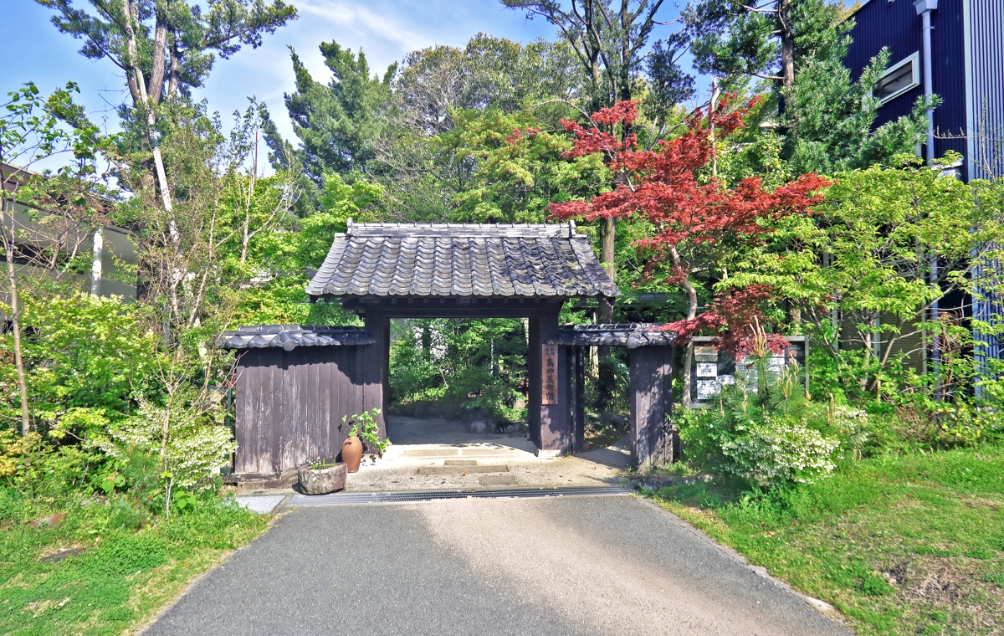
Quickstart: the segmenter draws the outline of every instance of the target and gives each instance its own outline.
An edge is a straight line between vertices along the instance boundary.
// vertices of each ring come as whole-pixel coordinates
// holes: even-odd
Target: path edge
[[[789,592],[826,617],[837,622],[849,630],[849,625],[839,610],[834,606],[822,600],[803,594],[784,581],[770,574],[766,567],[752,564],[746,557],[731,547],[717,541],[712,537],[678,515],[660,506],[652,500],[634,492],[633,497],[646,504],[669,516],[681,526],[705,542],[713,546],[726,556],[738,562],[756,574]]]
[[[212,573],[221,566],[228,562],[233,556],[242,550],[246,549],[265,536],[279,519],[292,512],[292,508],[286,508],[285,505],[289,497],[274,508],[268,524],[263,532],[245,545],[235,549],[226,554],[210,567],[190,581],[182,591],[173,599],[160,608],[154,615],[132,633],[136,636],[143,636],[149,630],[184,598],[190,593]]]

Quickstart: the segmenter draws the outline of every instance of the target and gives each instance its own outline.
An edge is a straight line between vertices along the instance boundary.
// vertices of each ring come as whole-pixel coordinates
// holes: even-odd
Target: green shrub
[[[496,421],[515,422],[525,419],[524,386],[526,375],[526,338],[523,321],[518,319],[458,320],[437,319],[395,321],[392,326],[390,365],[391,400],[395,407],[425,402],[437,402],[448,412],[484,410]]]
[[[379,426],[375,419],[380,413],[380,408],[375,408],[370,411],[365,411],[361,413],[348,416],[343,416],[342,420],[343,424],[349,425],[348,435],[357,437],[369,446],[378,449],[380,453],[384,452],[391,442],[387,439],[381,439],[379,435]]]
[[[832,455],[839,444],[837,440],[824,437],[820,432],[807,426],[800,420],[793,418],[774,418],[767,417],[763,424],[752,425],[732,436],[722,436],[721,451],[726,461],[722,464],[725,471],[764,486],[775,486],[790,482],[810,482],[835,468]]]
[[[811,482],[835,469],[834,455],[841,441],[830,433],[832,423],[820,417],[819,409],[809,404],[799,382],[798,368],[791,365],[780,368],[772,366],[765,339],[739,364],[735,384],[722,386],[717,404],[706,411],[687,416],[680,423],[683,439],[696,459],[716,471],[741,478],[761,487],[775,487],[794,482]],[[858,414],[840,410],[841,420],[858,421]]]

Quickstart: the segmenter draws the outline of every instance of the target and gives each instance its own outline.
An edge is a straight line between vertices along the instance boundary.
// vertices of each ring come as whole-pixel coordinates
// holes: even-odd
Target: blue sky
[[[528,22],[522,13],[505,9],[498,0],[370,0],[363,2],[348,0],[294,0],[300,18],[266,37],[259,49],[246,48],[228,60],[218,60],[205,88],[196,92],[228,121],[232,111],[245,109],[249,95],[265,101],[284,136],[292,136],[282,97],[294,87],[287,45],[293,46],[315,78],[326,82],[330,76],[317,49],[319,42],[333,40],[354,50],[363,48],[373,69],[380,72],[412,50],[439,44],[461,46],[479,31],[527,43],[538,37],[554,39],[554,28],[539,18]],[[51,11],[30,0],[0,0],[0,59],[6,60],[0,71],[0,93],[5,94],[32,80],[44,93],[73,79],[81,86],[80,101],[97,121],[107,117],[109,127],[114,129],[114,107],[127,98],[120,70],[106,60],[90,61],[77,53],[81,42],[58,32],[50,22]],[[668,0],[659,17],[667,21],[677,16],[673,1]],[[78,6],[86,6],[86,0],[74,0]]]

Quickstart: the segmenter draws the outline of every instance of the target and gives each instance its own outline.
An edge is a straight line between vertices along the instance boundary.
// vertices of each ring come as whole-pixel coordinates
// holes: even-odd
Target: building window
[[[879,80],[874,89],[873,94],[880,104],[886,103],[920,85],[920,66],[919,51],[889,67]]]

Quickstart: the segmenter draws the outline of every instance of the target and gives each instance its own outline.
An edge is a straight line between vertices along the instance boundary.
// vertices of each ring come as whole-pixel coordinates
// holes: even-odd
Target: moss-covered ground
[[[9,490],[0,489],[0,618],[0,634],[119,634],[132,632],[150,620],[158,610],[178,596],[192,580],[264,531],[269,519],[240,509],[231,501],[206,498],[168,521],[139,514],[126,500],[93,499],[56,504],[42,500],[29,500]]]

